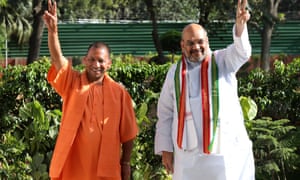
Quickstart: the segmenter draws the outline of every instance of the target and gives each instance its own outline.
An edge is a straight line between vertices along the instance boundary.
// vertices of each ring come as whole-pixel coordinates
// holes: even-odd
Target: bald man
[[[162,162],[168,173],[173,173],[173,180],[251,180],[255,179],[255,172],[252,148],[252,144],[245,129],[243,116],[239,102],[237,90],[237,80],[235,75],[238,70],[249,58],[251,54],[251,46],[249,41],[246,22],[250,19],[250,15],[246,8],[247,1],[243,1],[243,3],[239,0],[236,15],[236,22],[233,28],[233,36],[234,42],[226,48],[212,52],[209,47],[209,41],[206,30],[201,26],[197,24],[189,24],[183,29],[181,42],[182,58],[178,63],[173,65],[168,72],[162,89],[158,103],[158,121],[156,126],[155,145],[155,153],[162,156]]]

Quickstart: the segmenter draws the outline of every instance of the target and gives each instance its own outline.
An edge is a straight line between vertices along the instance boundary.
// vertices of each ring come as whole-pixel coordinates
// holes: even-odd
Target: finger
[[[169,175],[171,172],[171,168],[169,164],[167,163],[164,165],[167,172]]]
[[[48,0],[48,10],[49,12],[52,8],[52,4],[51,0]]]
[[[53,6],[53,12],[56,16],[57,8],[56,1],[54,1]]]
[[[169,164],[167,160],[163,159],[162,162],[163,165],[168,172],[169,166]]]
[[[236,18],[240,17],[243,10],[242,7],[242,0],[238,0],[238,3],[236,11]]]
[[[244,20],[247,22],[250,18],[251,15],[250,14],[248,10],[247,10],[244,16]]]
[[[44,15],[45,18],[54,20],[54,18],[55,18],[53,14],[52,14],[47,11],[46,12],[45,10]]]
[[[238,2],[236,12],[236,16],[237,18],[240,10],[241,3],[241,0],[238,0]]]
[[[246,10],[247,4],[248,4],[247,0],[243,0],[242,9],[245,10]]]
[[[52,14],[56,14],[56,9],[57,9],[56,5],[56,1],[51,2],[53,1],[52,0],[48,0],[48,11],[52,13]]]
[[[246,12],[244,12],[242,16],[240,18],[240,22],[245,23],[250,19],[250,14],[247,10]]]
[[[173,164],[170,162],[165,162],[164,165],[165,169],[167,170],[168,174],[172,174],[173,172]]]
[[[173,164],[170,164],[169,170],[170,168],[170,173],[172,174],[174,170],[173,168]]]
[[[241,7],[241,1],[243,0],[238,0],[237,10],[238,9],[242,8]]]

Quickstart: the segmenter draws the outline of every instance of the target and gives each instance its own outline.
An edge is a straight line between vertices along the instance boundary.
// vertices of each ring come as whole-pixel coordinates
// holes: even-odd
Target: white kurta
[[[237,91],[237,84],[236,73],[241,66],[248,60],[251,54],[251,46],[249,42],[247,29],[246,26],[241,37],[235,37],[234,26],[233,31],[234,43],[224,49],[213,52],[215,56],[219,72],[219,90],[220,106],[219,111],[220,127],[219,148],[218,152],[207,155],[203,154],[202,145],[202,107],[200,91],[200,70],[201,64],[188,62],[188,72],[189,100],[194,122],[196,129],[198,145],[195,149],[187,151],[178,148],[177,143],[177,136],[178,114],[176,106],[176,101],[174,83],[174,77],[176,65],[171,67],[166,77],[160,96],[158,103],[158,121],[156,126],[155,145],[155,153],[160,155],[163,151],[174,152],[174,169],[173,180],[254,180],[254,162],[252,150],[252,144],[245,129],[243,116],[239,102]]]

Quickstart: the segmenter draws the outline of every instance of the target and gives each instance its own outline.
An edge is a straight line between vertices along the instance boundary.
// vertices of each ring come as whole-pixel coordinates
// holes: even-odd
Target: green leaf
[[[247,97],[241,96],[240,98],[240,102],[242,109],[244,117],[245,120],[247,121],[252,120],[256,117],[257,111],[257,106],[255,102],[250,98],[252,97]]]

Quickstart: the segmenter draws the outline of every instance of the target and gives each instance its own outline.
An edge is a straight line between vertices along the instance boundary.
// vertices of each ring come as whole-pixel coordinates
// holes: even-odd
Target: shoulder
[[[172,64],[169,69],[167,73],[167,78],[166,76],[167,79],[172,78],[174,78],[175,73],[178,65],[178,61],[177,63]],[[180,63],[179,64],[180,66]]]
[[[121,82],[117,82],[113,79],[107,74],[105,74],[104,83],[103,81],[104,85],[105,86],[110,89],[111,92],[116,93],[126,94],[126,95],[128,94],[129,96],[129,93],[125,86],[125,84],[124,86]]]

